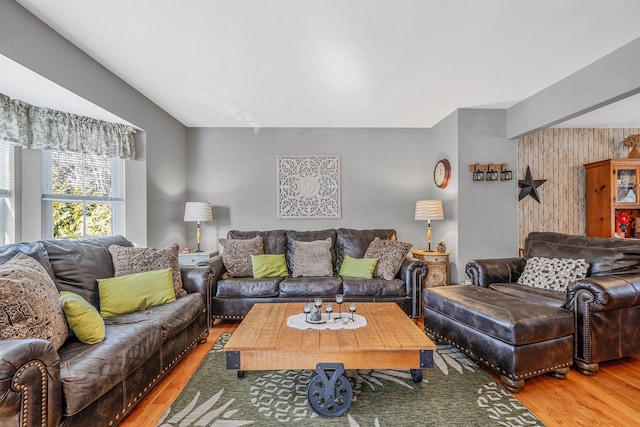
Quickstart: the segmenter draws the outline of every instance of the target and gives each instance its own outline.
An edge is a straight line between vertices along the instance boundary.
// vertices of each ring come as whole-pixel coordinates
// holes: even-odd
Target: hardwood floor
[[[548,427],[561,426],[629,426],[640,425],[640,354],[634,356],[601,364],[600,370],[595,376],[587,377],[572,369],[565,380],[558,380],[546,375],[527,380],[523,391],[514,395]],[[205,344],[198,346],[179,363],[144,399],[137,407],[120,425],[124,426],[155,426],[196,370],[221,333],[234,331],[239,323],[216,321]],[[417,323],[422,329],[422,322]]]

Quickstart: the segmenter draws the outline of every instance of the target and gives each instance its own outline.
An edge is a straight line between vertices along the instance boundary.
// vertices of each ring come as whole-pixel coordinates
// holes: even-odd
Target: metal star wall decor
[[[527,168],[526,175],[524,180],[519,180],[518,185],[520,189],[519,196],[519,201],[529,195],[535,199],[540,204],[539,194],[538,196],[537,188],[547,181],[546,179],[540,180],[534,180],[531,173],[529,166]]]

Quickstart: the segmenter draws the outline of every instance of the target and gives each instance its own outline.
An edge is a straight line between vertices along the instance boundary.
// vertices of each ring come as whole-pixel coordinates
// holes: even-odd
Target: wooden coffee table
[[[308,329],[303,330],[287,326],[287,320],[290,316],[302,313],[304,303],[256,303],[225,345],[228,370],[236,370],[241,378],[246,370],[291,370],[314,369],[319,373],[310,383],[308,393],[309,402],[315,411],[326,416],[338,416],[346,412],[351,402],[352,394],[350,384],[342,374],[345,369],[410,369],[414,382],[422,381],[422,369],[433,367],[433,350],[437,347],[395,303],[357,303],[357,313],[365,317],[367,325],[361,328],[353,329],[322,330]]]

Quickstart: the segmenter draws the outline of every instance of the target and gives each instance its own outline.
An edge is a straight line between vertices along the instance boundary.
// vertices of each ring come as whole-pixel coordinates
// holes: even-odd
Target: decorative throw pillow
[[[223,276],[223,280],[234,277],[252,277],[253,273],[251,255],[260,255],[264,254],[263,240],[262,236],[258,235],[251,239],[218,239],[223,248],[222,260],[226,271]]]
[[[176,300],[173,286],[171,269],[164,269],[105,279],[98,279],[98,284],[100,299],[100,314],[105,319],[118,315],[125,314],[168,303]]]
[[[79,295],[68,291],[60,291],[60,302],[68,324],[74,334],[82,343],[89,344],[96,344],[105,340],[105,325],[103,319],[96,309],[92,305]]]
[[[115,277],[169,268],[172,272],[172,278],[174,291],[176,298],[181,298],[187,294],[182,285],[182,280],[178,257],[179,247],[176,243],[161,249],[155,248],[123,247],[115,245],[109,246],[109,251],[112,256]]]
[[[293,241],[294,268],[292,274],[293,277],[312,277],[333,276],[330,248],[331,249],[332,243],[332,238],[308,242],[297,241]]]
[[[378,258],[354,258],[349,256],[345,256],[342,263],[339,271],[339,275],[349,277],[371,279],[375,270],[376,266],[378,262]]]
[[[373,277],[380,277],[389,280],[393,280],[400,269],[405,259],[407,254],[413,245],[405,242],[390,240],[383,240],[376,237],[369,245],[364,255],[364,258],[379,258]]]
[[[253,277],[256,278],[282,277],[288,275],[288,271],[284,254],[267,254],[263,255],[251,255],[251,259],[253,272]]]
[[[586,277],[589,266],[589,263],[584,259],[547,258],[545,257],[534,257],[527,259],[523,272],[517,280],[517,284],[527,285],[544,289],[565,292],[568,285],[575,281]]]
[[[23,253],[19,253],[0,267],[0,339],[15,339],[36,338],[48,340],[57,350],[61,347],[68,335],[68,326],[59,301],[57,289],[53,281],[42,265],[37,261]]]

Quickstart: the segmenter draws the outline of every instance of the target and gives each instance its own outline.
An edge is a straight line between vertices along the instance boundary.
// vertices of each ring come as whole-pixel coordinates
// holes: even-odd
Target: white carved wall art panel
[[[278,218],[341,218],[340,162],[340,157],[336,155],[319,155],[293,156],[277,155],[278,177]]]

